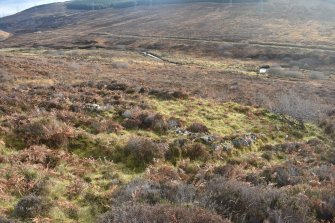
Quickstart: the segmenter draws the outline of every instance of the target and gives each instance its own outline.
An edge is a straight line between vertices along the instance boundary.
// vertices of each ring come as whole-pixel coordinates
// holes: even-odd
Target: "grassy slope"
[[[57,72],[46,76],[38,66],[26,67],[25,72],[13,73],[14,79],[6,79],[6,87],[1,89],[1,95],[10,95],[13,86],[18,86],[29,91],[29,95],[22,91],[16,91],[15,103],[7,98],[1,98],[6,113],[0,113],[1,126],[0,131],[0,215],[10,216],[15,206],[22,196],[36,191],[50,203],[51,209],[35,219],[45,222],[50,221],[77,222],[91,222],[100,214],[108,210],[110,205],[109,199],[123,186],[133,179],[139,177],[147,179],[161,178],[164,174],[154,175],[157,169],[168,167],[175,171],[182,169],[185,173],[181,175],[185,182],[197,185],[197,181],[191,181],[200,172],[212,173],[210,168],[232,165],[240,171],[239,180],[250,174],[258,174],[264,169],[284,165],[289,161],[300,163],[307,171],[326,163],[325,156],[329,151],[329,140],[320,128],[312,124],[306,124],[304,130],[297,124],[291,123],[281,116],[275,115],[263,109],[232,103],[219,103],[213,100],[196,98],[164,100],[152,95],[102,89],[97,88],[99,81],[108,77],[85,75],[72,64],[72,75],[67,75],[66,83]],[[127,141],[135,136],[147,137],[163,146],[177,139],[185,139],[188,145],[205,135],[213,135],[217,139],[211,144],[202,143],[210,156],[207,160],[198,159],[193,160],[188,157],[177,158],[177,162],[173,163],[161,158],[152,163],[146,170],[129,167],[134,160],[121,159],[117,162],[110,162],[116,158],[116,154],[122,152]],[[208,127],[209,133],[185,135],[180,135],[172,129],[166,132],[161,132],[150,129],[125,129],[119,132],[109,133],[104,129],[96,133],[100,123],[111,121],[122,124],[124,120],[118,112],[145,105],[147,112],[162,114],[166,120],[172,117],[181,120],[183,130],[195,122],[202,123]],[[34,121],[56,116],[59,123],[67,123],[75,134],[86,137],[74,137],[69,145],[51,150],[44,146],[32,147],[22,150],[21,145],[26,143],[19,137],[9,137],[16,130],[21,130],[12,123],[17,119]],[[102,112],[90,112],[83,110],[78,113],[71,112],[69,105],[78,105],[83,109],[88,101],[94,100],[101,105],[117,96],[121,98],[119,106],[114,106]],[[328,181],[322,181],[319,187],[314,187],[308,179],[292,188],[293,194],[304,193],[314,199],[317,194],[327,190]],[[305,145],[309,140],[317,140],[322,149],[311,152],[307,145],[306,154],[297,151],[280,151],[276,146],[293,143]],[[42,117],[35,114],[36,105],[43,110],[43,103],[48,95],[55,99],[56,109],[44,112]],[[257,137],[250,147],[236,148],[232,141],[254,133]],[[71,101],[58,101],[52,86],[67,97],[72,95]],[[54,167],[48,169],[45,165],[45,157],[52,157],[58,161]],[[32,61],[39,61],[42,54],[34,52],[24,55]],[[99,59],[95,54],[82,60],[93,63]],[[115,54],[112,59],[124,63],[124,58]],[[19,57],[15,62],[24,68],[27,59],[20,61]],[[36,76],[32,79],[26,72],[33,72]],[[57,63],[68,64],[67,60],[61,59]],[[133,86],[129,85],[128,88],[135,89],[141,85]],[[140,61],[149,67],[149,61]],[[82,82],[86,77],[92,82]],[[7,60],[1,61],[8,68]],[[134,64],[139,67],[139,59]],[[11,55],[17,58],[14,51]],[[112,72],[118,72],[115,67]],[[291,190],[289,184],[286,190]]]

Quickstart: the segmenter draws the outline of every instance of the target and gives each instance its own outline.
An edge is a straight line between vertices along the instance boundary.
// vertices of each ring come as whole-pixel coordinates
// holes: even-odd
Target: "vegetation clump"
[[[18,119],[15,127],[14,132],[15,136],[21,138],[26,146],[36,145],[44,144],[51,148],[59,148],[66,147],[70,138],[74,136],[73,129],[64,123],[58,120],[52,116],[48,117],[36,118],[27,118],[22,120]]]
[[[148,94],[153,95],[160,99],[165,100],[171,100],[182,99],[186,99],[188,98],[188,94],[182,91],[172,91],[160,90],[154,89],[148,92],[150,93]]]
[[[299,222],[303,223],[311,220],[310,216],[308,215],[309,209],[308,203],[303,198],[298,196],[294,197],[289,197],[284,193],[275,189],[254,187],[238,181],[228,181],[223,178],[217,178],[208,183],[205,196],[206,204],[214,208],[221,216],[226,217],[231,216],[233,221],[239,222],[243,221],[248,222],[253,222],[276,221],[276,219],[287,218],[289,222]]]
[[[200,123],[194,122],[196,123],[192,123],[187,129],[189,131],[195,133],[208,133],[209,131],[209,129],[204,125]]]
[[[8,219],[0,216],[0,223],[14,223],[14,221]]]
[[[265,170],[263,173],[264,178],[267,180],[274,183],[279,187],[290,185],[294,185],[299,183],[302,181],[303,177],[303,173],[302,169],[299,168],[294,165],[290,164],[286,164],[285,166],[279,166],[272,169]]]
[[[328,114],[328,115],[320,124],[321,127],[324,128],[326,134],[327,134],[333,138],[335,138],[335,111],[333,111]]]
[[[130,205],[118,207],[113,208],[110,212],[108,212],[101,216],[98,220],[99,223],[116,222],[124,223],[129,222],[141,222],[145,223],[154,222],[172,222],[181,223],[185,222],[192,223],[200,223],[204,222],[213,223],[229,223],[230,221],[219,216],[206,210],[197,207],[177,206],[164,204],[166,205],[152,205],[154,206],[139,204]]]
[[[143,111],[135,108],[131,110],[127,110],[122,113],[122,117],[124,118],[123,123],[122,123],[125,128],[130,129],[142,129],[155,131],[159,133],[163,133],[167,131],[169,127],[168,123],[163,115],[160,114],[147,111]]]
[[[191,203],[194,202],[196,195],[196,188],[192,184],[188,184],[180,181],[180,179],[175,179],[172,181],[162,181],[158,182],[153,180],[135,179],[120,189],[112,200],[113,202],[121,204],[122,203],[137,202],[150,204],[152,205],[166,202],[166,201],[177,204]],[[164,177],[160,176],[162,178]]]
[[[184,153],[185,153],[184,155],[192,160],[198,160],[205,161],[209,159],[210,157],[210,153],[208,148],[207,147],[200,143],[196,143],[192,144],[187,147],[186,148]]]
[[[38,215],[42,215],[46,212],[48,207],[41,197],[38,197],[33,195],[30,195],[23,197],[17,204],[12,214],[16,217],[24,219],[34,218]]]
[[[36,146],[36,145],[25,149],[21,151],[21,153],[14,158],[17,159],[21,162],[24,163],[40,164],[44,166],[46,168],[55,168],[59,163],[61,158],[60,157],[57,153],[52,150],[49,149],[44,146]]]
[[[133,137],[129,139],[122,152],[122,159],[124,159],[127,166],[131,168],[143,169],[144,168],[150,164],[152,164],[155,160],[163,157],[163,150],[159,145],[148,138],[138,137]]]
[[[275,77],[279,77],[284,78],[282,77],[295,78],[303,78],[304,76],[305,75],[301,72],[297,70],[289,70],[282,68],[278,66],[279,67],[274,67],[270,68],[268,72],[269,72],[270,75]]]

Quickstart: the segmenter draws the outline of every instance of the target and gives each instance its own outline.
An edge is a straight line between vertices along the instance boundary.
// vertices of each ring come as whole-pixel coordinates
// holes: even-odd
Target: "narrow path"
[[[159,39],[168,40],[189,41],[193,42],[214,43],[220,43],[241,44],[247,44],[253,46],[260,46],[262,47],[267,46],[281,48],[302,49],[312,50],[325,51],[331,52],[335,53],[335,47],[320,46],[308,45],[300,45],[283,43],[259,42],[253,41],[247,42],[243,42],[224,40],[213,40],[197,38],[180,37],[172,36],[161,36],[141,35],[137,35],[119,34],[115,34],[104,32],[98,32],[96,33],[92,33],[91,35],[109,36],[113,37],[124,38],[148,39]]]

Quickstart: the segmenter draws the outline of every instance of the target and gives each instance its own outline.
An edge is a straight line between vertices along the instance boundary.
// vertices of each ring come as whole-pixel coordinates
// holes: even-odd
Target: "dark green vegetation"
[[[66,4],[69,9],[90,10],[96,10],[108,8],[124,8],[136,6],[146,6],[162,4],[179,4],[192,3],[202,2],[225,3],[242,3],[259,2],[262,0],[129,0],[93,0],[95,1],[87,0],[72,0]]]

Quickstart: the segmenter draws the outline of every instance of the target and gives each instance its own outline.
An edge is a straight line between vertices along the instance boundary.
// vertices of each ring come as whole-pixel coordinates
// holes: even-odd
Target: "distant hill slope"
[[[0,31],[0,41],[6,40],[6,39],[10,37],[10,33],[5,32],[1,30]]]
[[[259,2],[263,0],[73,0],[68,2],[67,1],[66,5],[69,9],[90,10],[95,10],[109,8],[125,8],[129,7],[145,5],[146,6],[166,4],[176,4],[193,3],[206,2],[211,3],[209,2],[220,3],[242,3]]]
[[[257,42],[289,44],[312,45],[334,47],[335,25],[335,4],[326,0],[293,1],[287,0],[269,0],[265,3],[228,4],[210,3],[200,3],[146,6],[140,6],[118,9],[108,9],[88,11],[76,10],[67,8],[66,3],[56,3],[33,8],[9,17],[0,18],[0,29],[12,33],[16,36],[7,41],[7,45],[45,45],[70,46],[77,43],[98,42],[102,39],[109,44],[111,38],[118,38],[121,42],[125,40],[127,36],[142,37],[162,37],[223,41],[244,42]],[[120,42],[117,44],[129,44]]]
[[[0,19],[0,29],[5,30],[12,33],[29,33],[37,31],[43,29],[52,29],[60,27],[64,27],[65,23],[65,19],[68,23],[68,16],[72,14],[66,7],[64,3],[54,3],[52,4],[48,4],[34,7],[23,11],[14,15],[8,16]]]

